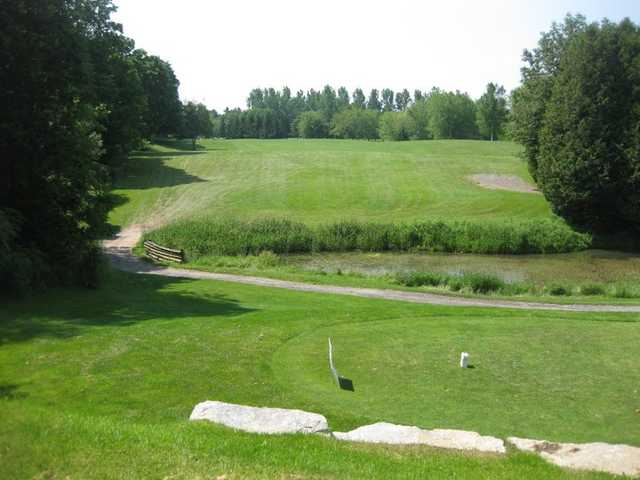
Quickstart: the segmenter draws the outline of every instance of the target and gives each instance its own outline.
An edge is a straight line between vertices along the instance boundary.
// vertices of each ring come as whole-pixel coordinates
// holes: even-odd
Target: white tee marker
[[[468,368],[469,356],[470,355],[466,352],[462,352],[461,354],[460,361],[460,367],[463,368]]]

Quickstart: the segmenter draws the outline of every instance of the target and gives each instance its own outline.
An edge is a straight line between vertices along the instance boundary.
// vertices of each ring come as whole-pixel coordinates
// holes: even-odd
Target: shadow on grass
[[[255,311],[239,304],[237,300],[212,292],[208,289],[200,290],[196,293],[185,287],[191,280],[154,276],[129,274],[124,272],[108,271],[105,276],[102,287],[94,290],[62,288],[19,301],[10,302],[0,313],[0,346],[40,338],[69,338],[81,335],[88,330],[97,327],[125,327],[151,320],[165,319],[176,321],[186,318],[207,317],[213,322],[223,321]]]
[[[158,138],[155,138],[153,143],[168,148],[185,152],[184,155],[193,154],[199,152],[219,150],[223,150],[227,149],[219,142],[217,142],[213,145],[209,144],[206,147],[200,144],[196,144],[196,148],[194,151],[192,141],[193,140],[188,139]]]
[[[161,138],[154,138],[152,143],[162,146],[166,148],[170,148],[176,150],[187,151],[192,153],[199,151],[203,151],[207,149],[203,146],[196,143],[196,150],[193,149],[193,144],[191,139],[185,139],[165,138],[159,137]]]
[[[4,384],[0,383],[0,400],[16,400],[26,398],[27,394],[23,392],[17,392],[21,385],[11,384]]]
[[[120,189],[139,189],[162,188],[195,183],[205,182],[206,180],[188,173],[185,170],[168,165],[164,162],[164,158],[174,157],[185,154],[163,153],[165,152],[142,152],[130,157],[126,169],[126,174],[121,175],[116,181],[115,188]]]
[[[129,158],[131,162],[132,161],[143,159],[154,158],[172,158],[181,157],[196,156],[201,155],[207,153],[204,151],[176,151],[170,152],[154,150],[147,150],[145,151],[139,151],[132,153]]]

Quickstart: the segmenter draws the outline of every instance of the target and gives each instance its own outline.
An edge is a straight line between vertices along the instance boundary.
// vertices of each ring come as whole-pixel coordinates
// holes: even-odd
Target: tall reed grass
[[[188,259],[211,255],[257,255],[265,251],[281,254],[323,252],[368,251],[372,252],[395,251],[412,251],[493,254],[559,253],[583,250],[591,246],[591,236],[576,232],[561,222],[550,220],[499,223],[495,222],[477,223],[461,221],[423,221],[396,224],[353,221],[346,221],[312,226],[284,219],[271,218],[248,221],[214,218],[199,218],[179,221],[146,234],[144,238],[169,247],[185,249]]]

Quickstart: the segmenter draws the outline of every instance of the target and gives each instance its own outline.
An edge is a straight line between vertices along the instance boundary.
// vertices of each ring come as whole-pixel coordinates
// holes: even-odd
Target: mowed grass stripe
[[[129,197],[130,201],[112,213],[112,222],[121,225],[150,218],[161,208],[170,210],[161,220],[166,221],[199,214],[207,214],[249,218],[272,216],[286,217],[311,223],[319,223],[332,220],[355,219],[383,221],[420,220],[431,218],[500,220],[507,219],[551,218],[552,214],[544,198],[538,195],[483,189],[468,181],[467,176],[476,173],[504,173],[518,175],[530,181],[525,165],[518,157],[519,147],[507,142],[451,141],[382,142],[295,139],[291,140],[269,140],[202,141],[205,150],[192,152],[153,145],[151,151],[138,153],[131,160],[134,177],[120,180],[116,193]]]

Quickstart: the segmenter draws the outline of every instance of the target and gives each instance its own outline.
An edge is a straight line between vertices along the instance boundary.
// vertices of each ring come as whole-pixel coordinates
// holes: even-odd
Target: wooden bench
[[[155,260],[162,261],[167,261],[181,263],[184,261],[184,251],[182,250],[171,249],[166,247],[161,246],[151,241],[148,240],[144,242],[144,246],[147,256]]]

